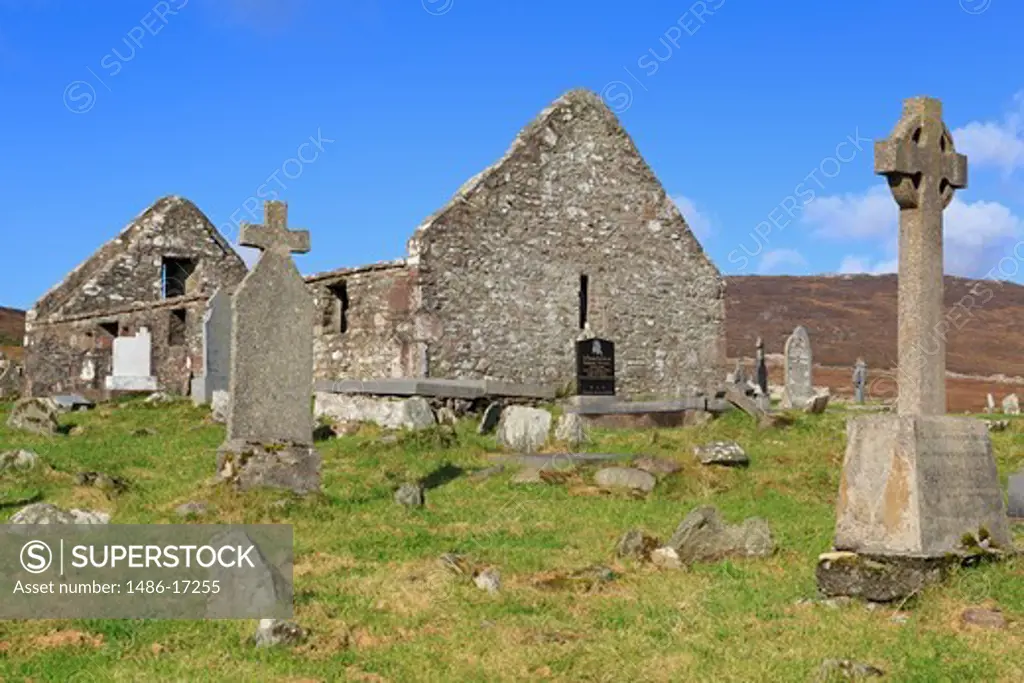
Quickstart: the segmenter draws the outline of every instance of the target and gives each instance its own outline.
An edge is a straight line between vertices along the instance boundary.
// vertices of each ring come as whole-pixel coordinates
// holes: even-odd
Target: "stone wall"
[[[111,373],[113,336],[132,336],[142,326],[149,328],[153,342],[153,370],[163,391],[187,394],[189,374],[202,368],[202,319],[207,299],[219,286],[234,288],[246,274],[246,266],[202,213],[190,201],[177,197],[164,197],[135,219],[117,236],[50,290],[26,316],[25,390],[29,396],[71,392],[96,395],[103,392],[105,377]],[[190,259],[196,267],[182,287],[186,294],[164,299],[163,259]]]
[[[619,394],[677,396],[718,383],[724,370],[724,283],[675,207],[614,116],[594,94],[577,90],[564,96],[525,129],[504,159],[466,184],[453,201],[417,230],[410,244],[410,264],[417,268],[422,295],[419,327],[429,343],[427,370],[431,377],[486,378],[568,385],[575,376],[574,343],[580,334],[580,276],[588,276],[588,324],[595,333],[616,342]]]
[[[417,339],[413,312],[417,308],[420,297],[415,270],[407,268],[403,261],[352,269],[347,269],[306,278],[314,298],[317,314],[314,343],[315,379],[368,379],[424,376],[424,345]],[[347,308],[341,301],[347,298]]]

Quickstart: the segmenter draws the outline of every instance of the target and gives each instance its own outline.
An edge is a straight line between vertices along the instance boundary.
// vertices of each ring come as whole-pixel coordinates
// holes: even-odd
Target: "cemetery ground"
[[[126,621],[70,620],[0,621],[0,681],[334,681],[634,680],[653,681],[807,681],[826,659],[848,659],[873,665],[897,681],[1024,681],[1024,557],[962,571],[902,604],[871,606],[855,601],[824,601],[817,594],[814,571],[818,555],[831,547],[847,413],[841,406],[821,416],[801,415],[788,429],[759,431],[738,411],[702,426],[673,429],[593,432],[589,452],[642,454],[677,460],[683,470],[663,478],[646,498],[599,492],[586,469],[544,484],[514,485],[514,466],[487,478],[471,474],[495,464],[486,455],[498,451],[494,437],[477,435],[474,422],[391,437],[373,427],[316,445],[323,457],[323,494],[303,499],[271,491],[240,493],[212,485],[215,455],[225,429],[185,400],[157,406],[130,399],[61,417],[74,433],[54,438],[29,436],[3,427],[11,405],[0,405],[0,452],[23,448],[39,454],[42,465],[25,473],[0,473],[0,518],[6,519],[31,499],[112,513],[112,523],[182,524],[175,509],[184,502],[204,501],[210,510],[191,521],[210,523],[283,523],[295,525],[295,621],[311,632],[304,645],[259,649],[248,643],[255,621]],[[774,556],[664,569],[615,557],[617,538],[634,526],[666,540],[687,512],[700,505],[715,505],[731,524],[756,515],[769,521],[777,547]],[[697,463],[692,447],[718,439],[736,439],[751,457],[749,468],[711,468]],[[1011,418],[1010,429],[992,435],[1002,483],[1024,464],[1024,420]],[[453,552],[464,556],[467,567],[495,567],[501,574],[501,590],[491,594],[445,568],[438,558]],[[98,471],[126,479],[129,489],[116,496],[75,484],[79,471]],[[399,484],[427,477],[426,507],[411,510],[393,502]],[[963,623],[968,608],[998,609],[1007,622],[993,629]],[[1024,526],[1015,526],[1016,544],[1024,544]]]

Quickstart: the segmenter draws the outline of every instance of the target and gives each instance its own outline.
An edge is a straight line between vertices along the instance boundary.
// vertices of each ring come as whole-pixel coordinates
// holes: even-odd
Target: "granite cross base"
[[[847,445],[839,493],[835,549],[871,555],[937,557],[971,550],[972,543],[993,549],[1010,549],[1012,541],[987,426],[969,417],[882,415],[851,419],[847,426]]]
[[[275,443],[263,444],[238,440],[225,442],[218,450],[217,465],[217,480],[235,485],[243,491],[258,488],[284,489],[299,494],[320,492],[321,470],[321,455],[310,445]]]
[[[820,555],[816,571],[816,578],[819,591],[826,598],[841,597],[859,598],[873,602],[886,603],[908,598],[929,585],[943,581],[954,567],[963,563],[963,558],[953,554],[941,557],[894,556],[866,555],[848,552],[831,552]]]

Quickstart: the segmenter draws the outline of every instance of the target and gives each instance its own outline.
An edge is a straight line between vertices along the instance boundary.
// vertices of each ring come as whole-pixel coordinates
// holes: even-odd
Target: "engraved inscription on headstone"
[[[594,338],[576,342],[577,378],[577,394],[585,396],[615,396],[615,358],[614,343],[607,340]]]

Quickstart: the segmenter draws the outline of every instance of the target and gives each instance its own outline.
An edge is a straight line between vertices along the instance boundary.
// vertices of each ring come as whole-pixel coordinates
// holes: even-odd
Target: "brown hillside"
[[[728,356],[733,357],[752,357],[757,335],[764,337],[767,354],[782,353],[785,340],[795,326],[802,324],[807,328],[812,342],[815,363],[828,366],[851,367],[858,356],[864,357],[870,368],[890,368],[895,366],[897,330],[897,283],[895,275],[874,276],[859,275],[826,277],[762,276],[728,277],[726,311]],[[951,324],[947,345],[947,371],[974,376],[1002,375],[1024,377],[1024,287],[1011,283],[987,281],[980,282],[947,276],[945,280],[945,299]],[[970,294],[972,286],[978,294]],[[964,307],[956,307],[963,300]]]
[[[804,325],[811,336],[815,365],[826,366],[815,371],[815,382],[840,394],[850,394],[850,369],[858,356],[864,357],[875,379],[896,365],[897,341],[897,276],[739,276],[727,278],[726,320],[728,357],[753,358],[756,336],[763,336],[767,354],[781,354],[787,337],[797,325]],[[947,276],[945,280],[945,300],[951,325],[947,340],[947,371],[982,379],[998,375],[1024,378],[1024,287],[1012,283],[987,281],[980,282]],[[947,381],[949,411],[982,410],[988,391],[999,399],[1006,394],[1024,389],[1024,382],[1002,383],[989,380],[950,377]],[[877,394],[891,396],[895,388],[893,380],[877,382]]]
[[[8,357],[20,360],[22,353],[21,344],[23,343],[25,326],[25,312],[16,309],[0,307],[0,352]]]

